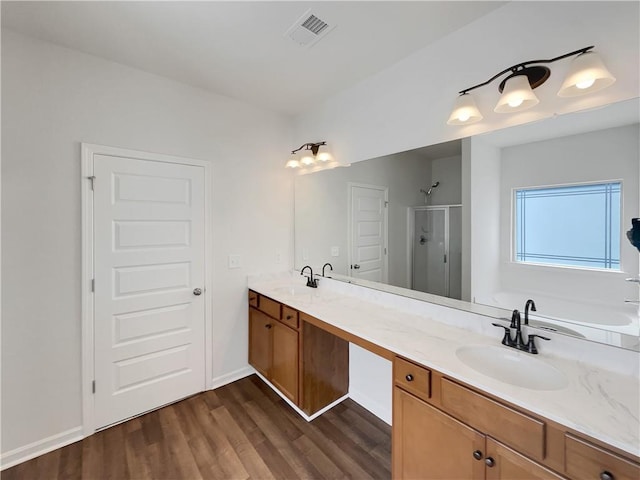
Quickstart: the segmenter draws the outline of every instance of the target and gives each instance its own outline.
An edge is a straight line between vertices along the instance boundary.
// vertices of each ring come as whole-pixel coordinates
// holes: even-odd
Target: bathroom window
[[[520,262],[564,266],[616,270],[620,270],[621,193],[621,182],[610,182],[593,184],[579,184],[567,186],[515,189],[515,261]]]

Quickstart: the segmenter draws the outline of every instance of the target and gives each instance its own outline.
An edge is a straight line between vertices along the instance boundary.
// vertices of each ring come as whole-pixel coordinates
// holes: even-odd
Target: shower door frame
[[[414,290],[414,284],[413,265],[415,254],[415,215],[417,211],[440,210],[444,210],[445,218],[444,217],[445,255],[446,259],[445,264],[445,295],[448,299],[450,292],[450,227],[449,223],[450,219],[450,208],[462,207],[462,204],[449,204],[447,205],[428,205],[408,207],[407,214],[407,237],[408,241],[407,256],[407,284],[411,290]]]

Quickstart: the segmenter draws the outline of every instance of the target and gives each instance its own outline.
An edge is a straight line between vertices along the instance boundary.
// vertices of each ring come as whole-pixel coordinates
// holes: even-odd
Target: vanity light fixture
[[[287,162],[285,166],[287,168],[295,168],[308,167],[318,162],[330,162],[333,158],[327,148],[325,141],[313,143],[309,142],[304,144],[298,148],[291,151],[291,157]],[[296,157],[296,153],[302,152],[301,158]]]
[[[494,111],[498,113],[507,113],[525,110],[538,104],[539,100],[533,90],[544,83],[550,76],[551,70],[544,65],[569,57],[575,57],[558,94],[561,97],[568,97],[577,96],[597,91],[607,87],[614,83],[616,79],[607,69],[596,52],[592,51],[595,46],[589,46],[551,59],[529,61],[517,64],[507,68],[484,82],[460,91],[452,113],[447,122],[450,125],[466,125],[482,120],[483,116],[477,107],[474,98],[469,92],[476,89],[487,85],[507,73],[511,72],[499,85],[498,89],[501,94]]]

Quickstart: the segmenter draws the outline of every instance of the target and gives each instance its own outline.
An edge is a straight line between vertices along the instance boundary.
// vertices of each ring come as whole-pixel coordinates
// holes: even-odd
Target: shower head
[[[424,202],[426,206],[427,205],[428,199],[432,192],[433,188],[435,188],[439,186],[440,182],[438,181],[434,182],[429,189],[425,191],[424,189],[420,189],[420,192],[424,194],[425,196]]]
[[[436,182],[432,184],[428,191],[424,193],[428,196],[431,195],[433,188],[437,188],[441,182],[437,181]]]

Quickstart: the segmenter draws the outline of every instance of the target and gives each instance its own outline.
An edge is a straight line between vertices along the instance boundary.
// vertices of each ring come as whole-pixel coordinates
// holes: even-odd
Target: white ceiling
[[[463,1],[334,1],[246,2],[242,1],[178,2],[107,2],[18,2],[2,1],[2,26],[43,40],[88,53],[286,114],[298,114],[325,98],[381,70],[497,8],[507,2]],[[315,15],[336,28],[311,48],[301,48],[283,34],[308,9]]]

